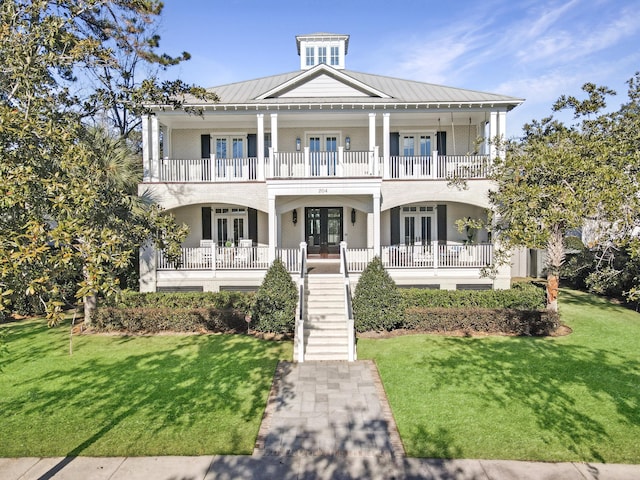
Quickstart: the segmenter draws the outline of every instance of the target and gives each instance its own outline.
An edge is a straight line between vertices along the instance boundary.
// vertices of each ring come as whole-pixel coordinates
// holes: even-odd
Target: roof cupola
[[[337,69],[345,69],[345,59],[348,49],[349,35],[325,33],[314,33],[312,34],[296,36],[297,51],[300,57],[301,70],[307,70],[319,64],[326,64]]]

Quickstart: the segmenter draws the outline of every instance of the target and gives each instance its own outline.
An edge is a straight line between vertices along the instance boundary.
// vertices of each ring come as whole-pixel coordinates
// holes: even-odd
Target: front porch
[[[430,271],[458,269],[464,269],[466,274],[471,269],[479,270],[491,264],[493,257],[493,245],[489,243],[465,245],[451,242],[442,245],[435,241],[424,245],[390,245],[381,247],[381,257],[384,267],[390,270],[399,269],[421,271]],[[265,271],[270,267],[269,247],[259,246],[220,247],[212,244],[211,246],[183,248],[180,261],[176,264],[169,262],[161,251],[156,253],[156,267],[158,271],[180,270],[185,271],[240,271],[244,270]],[[352,249],[346,248],[347,269],[351,273],[361,273],[374,256],[374,249]],[[278,248],[275,257],[282,260],[289,272],[300,272],[301,260],[304,254],[302,248]],[[336,258],[334,263],[339,263],[342,259]],[[305,253],[307,244],[303,243]]]

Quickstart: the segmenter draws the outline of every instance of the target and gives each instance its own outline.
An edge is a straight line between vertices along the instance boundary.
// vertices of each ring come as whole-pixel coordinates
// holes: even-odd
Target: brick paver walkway
[[[308,362],[302,363],[280,362],[277,368],[271,392],[254,452],[263,455],[331,455],[354,456],[387,456],[399,459],[405,455],[375,364],[371,361],[350,362]]]

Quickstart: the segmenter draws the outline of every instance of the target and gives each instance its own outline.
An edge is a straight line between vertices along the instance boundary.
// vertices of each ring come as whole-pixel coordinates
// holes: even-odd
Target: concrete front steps
[[[310,274],[307,278],[307,288],[305,293],[306,309],[306,317],[304,323],[304,331],[305,361],[322,360],[348,360],[348,333],[345,310],[344,283],[341,275],[329,274],[316,275]],[[297,359],[297,342],[294,342],[294,358]]]

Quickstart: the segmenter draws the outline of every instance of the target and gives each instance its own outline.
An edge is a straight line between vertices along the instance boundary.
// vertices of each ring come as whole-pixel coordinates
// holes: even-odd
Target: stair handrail
[[[305,307],[305,294],[306,272],[306,254],[307,246],[306,242],[300,242],[300,268],[298,282],[298,290],[299,302],[298,313],[296,321],[297,347],[297,361],[300,363],[304,362],[304,329]]]
[[[347,250],[347,243],[343,240],[340,244],[341,267],[340,269],[343,276],[343,280],[345,289],[345,311],[347,324],[348,346],[348,362],[354,362],[357,358],[355,335],[354,319],[350,284],[347,258],[346,254]]]

